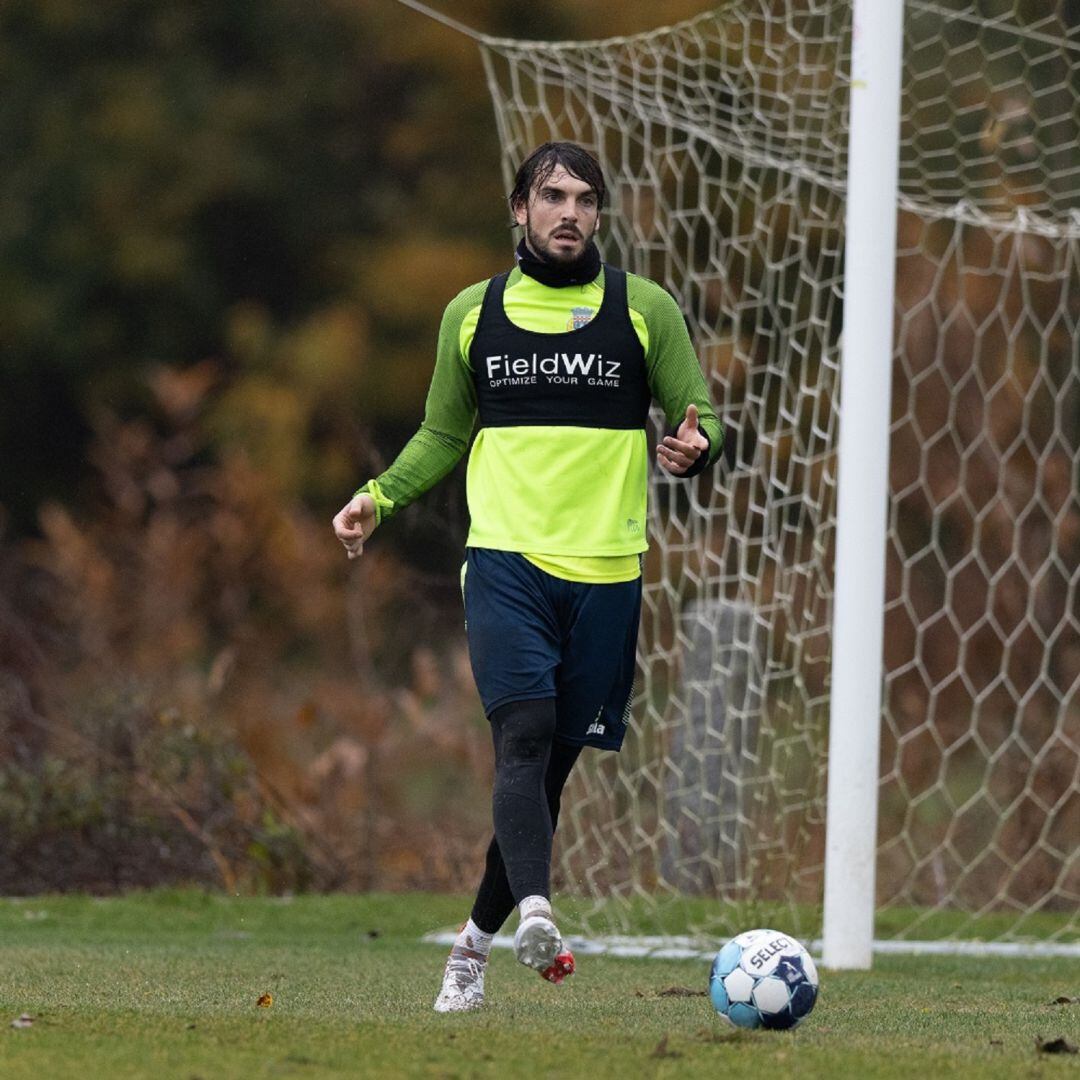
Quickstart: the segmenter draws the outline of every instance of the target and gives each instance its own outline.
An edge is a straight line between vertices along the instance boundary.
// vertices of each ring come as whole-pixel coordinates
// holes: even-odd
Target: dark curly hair
[[[545,183],[556,169],[560,166],[577,179],[587,183],[596,193],[598,210],[603,209],[606,200],[607,188],[599,161],[592,153],[576,143],[564,141],[554,141],[544,143],[531,152],[518,168],[513,188],[507,198],[512,212],[519,206],[527,203],[530,192]]]

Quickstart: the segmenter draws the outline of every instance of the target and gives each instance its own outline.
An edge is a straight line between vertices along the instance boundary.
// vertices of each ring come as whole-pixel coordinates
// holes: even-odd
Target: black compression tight
[[[533,701],[513,702],[496,709],[490,716],[495,747],[496,772],[493,799],[494,836],[488,849],[485,868],[472,913],[473,922],[486,933],[497,933],[520,899],[532,895],[549,896],[552,837],[559,817],[561,792],[582,748],[555,742],[555,699]]]

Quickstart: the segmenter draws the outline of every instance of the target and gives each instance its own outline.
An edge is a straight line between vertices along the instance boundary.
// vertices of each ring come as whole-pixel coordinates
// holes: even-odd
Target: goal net
[[[633,735],[621,755],[591,755],[569,794],[560,830],[558,886],[584,929],[720,936],[769,919],[809,939],[819,932],[823,883],[831,615],[835,567],[836,465],[851,17],[850,0],[737,0],[681,25],[630,38],[564,44],[483,39],[482,49],[503,148],[506,177],[532,147],[552,137],[579,140],[600,155],[613,195],[604,230],[606,258],[668,287],[685,311],[727,433],[724,464],[689,483],[654,474]],[[1080,334],[1080,9],[1065,0],[908,0],[905,21],[877,876],[879,937],[1077,940],[1080,935]]]

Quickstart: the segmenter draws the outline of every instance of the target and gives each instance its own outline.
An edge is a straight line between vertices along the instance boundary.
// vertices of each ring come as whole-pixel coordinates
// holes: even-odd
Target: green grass
[[[1053,997],[1080,997],[1080,962],[889,957],[869,973],[824,973],[821,1000],[806,1024],[794,1033],[728,1033],[713,1016],[706,997],[658,997],[670,986],[705,989],[705,962],[582,958],[577,975],[564,987],[550,987],[497,950],[488,977],[489,1006],[479,1014],[444,1017],[431,1012],[444,950],[418,941],[421,933],[453,923],[468,907],[461,898],[426,896],[304,897],[290,901],[155,892],[112,901],[76,897],[0,901],[0,1078],[99,1078],[398,1077],[729,1077],[747,1080],[776,1073],[804,1078],[1080,1078],[1080,1057],[1039,1055],[1034,1046],[1036,1035],[1080,1041],[1080,1004],[1051,1005]],[[25,1011],[36,1018],[31,1028],[14,1030],[9,1021]],[[271,1008],[255,1005],[264,992],[274,995]]]

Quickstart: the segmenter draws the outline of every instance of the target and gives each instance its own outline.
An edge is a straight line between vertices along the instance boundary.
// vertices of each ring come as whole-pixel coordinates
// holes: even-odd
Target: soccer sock
[[[455,940],[452,951],[469,956],[482,962],[486,961],[490,953],[493,935],[482,930],[470,918],[459,932]]]
[[[551,917],[551,905],[548,897],[536,895],[523,898],[518,905],[519,914],[522,921],[533,915],[539,914]]]
[[[515,905],[497,840],[494,836],[487,851],[484,874],[478,890],[472,913],[472,921],[485,932],[494,934],[501,928],[514,909]],[[545,778],[545,791],[554,833],[559,818],[562,792],[582,748],[578,746],[555,742],[552,747]]]

